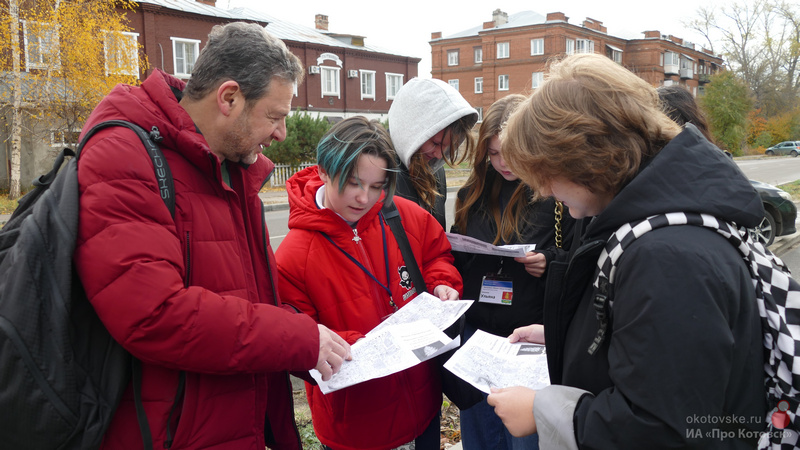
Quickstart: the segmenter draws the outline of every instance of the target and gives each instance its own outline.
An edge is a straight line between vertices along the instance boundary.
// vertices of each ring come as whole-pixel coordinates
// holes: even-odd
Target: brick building
[[[188,79],[201,49],[214,25],[242,21],[259,24],[284,41],[289,49],[300,58],[307,70],[304,82],[298,86],[293,108],[339,119],[359,114],[385,121],[394,94],[408,79],[417,76],[419,58],[395,54],[367,44],[365,37],[328,32],[328,16],[317,15],[315,29],[296,25],[247,8],[222,9],[215,0],[136,0],[136,8],[123,10],[132,30],[113,42],[114,52],[106,51],[107,72],[119,60],[131,60],[138,43],[150,66],[147,70],[136,66],[123,72],[143,79],[156,68],[183,79]],[[23,190],[34,177],[49,170],[55,157],[64,145],[72,145],[80,130],[69,126],[67,131],[51,132],[49,141],[42,137],[47,133],[23,133],[21,159]],[[48,40],[58,39],[57,33],[40,36],[30,36],[24,25],[20,27],[20,41],[24,43],[24,72],[42,70],[29,55],[28,42],[38,42],[38,48],[47,48]],[[0,126],[0,137],[6,144],[6,159],[10,161],[10,126]],[[0,185],[7,181],[10,165],[0,163]],[[0,82],[0,92],[8,91],[11,87],[5,82]],[[40,128],[64,126],[37,122]],[[33,130],[32,123],[23,125],[24,130]],[[48,46],[58,49],[57,41]]]
[[[586,18],[581,25],[570,24],[568,17],[558,11],[544,16],[532,11],[523,11],[510,16],[498,9],[493,12],[492,20],[444,38],[440,32],[432,33],[430,42],[432,55],[432,77],[451,83],[481,114],[496,100],[511,93],[528,93],[542,83],[548,59],[574,53],[601,53],[621,64],[654,86],[677,84],[685,85],[695,96],[702,93],[703,87],[709,80],[708,76],[722,69],[723,60],[706,49],[673,36],[666,36],[657,31],[646,31],[643,38],[630,40],[609,35],[602,21]]]

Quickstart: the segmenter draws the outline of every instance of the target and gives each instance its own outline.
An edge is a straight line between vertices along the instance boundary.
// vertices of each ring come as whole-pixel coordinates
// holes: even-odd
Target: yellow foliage
[[[17,0],[19,8],[20,45],[18,49],[23,73],[23,102],[30,113],[54,119],[69,130],[79,129],[97,103],[118,83],[138,84],[138,72],[147,68],[147,63],[139,50],[141,46],[132,35],[123,33],[132,31],[126,20],[125,10],[134,8],[136,4],[130,0]],[[0,53],[0,70],[6,72],[12,70],[11,22],[17,19],[9,8],[2,8],[0,20],[0,48],[8,49]],[[12,89],[2,89],[0,93],[0,102],[8,104]]]

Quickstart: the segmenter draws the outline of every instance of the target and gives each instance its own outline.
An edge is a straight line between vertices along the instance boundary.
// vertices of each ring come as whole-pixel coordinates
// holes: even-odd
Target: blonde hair
[[[479,134],[471,162],[473,170],[464,186],[466,196],[456,198],[455,217],[455,227],[463,233],[467,228],[470,210],[480,200],[485,188],[489,190],[489,198],[494,199],[498,198],[504,180],[502,176],[495,172],[489,172],[489,143],[493,137],[499,135],[511,114],[525,100],[525,96],[518,94],[512,94],[495,101],[490,107],[480,126]],[[486,213],[494,220],[497,232],[493,244],[497,244],[510,241],[511,237],[515,235],[517,239],[521,239],[521,229],[525,222],[524,212],[530,202],[529,189],[521,182],[501,215],[499,202],[493,201],[485,205]]]
[[[643,80],[607,57],[595,54],[571,55],[551,65],[548,78],[511,116],[503,136],[503,155],[516,174],[538,193],[548,193],[550,180],[562,178],[587,187],[595,193],[616,195],[637,173],[643,161],[652,158],[673,138],[681,131],[680,127],[662,112],[656,90]]]

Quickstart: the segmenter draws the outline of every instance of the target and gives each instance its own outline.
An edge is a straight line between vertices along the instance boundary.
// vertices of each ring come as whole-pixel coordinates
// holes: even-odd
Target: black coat
[[[611,334],[593,357],[586,352],[599,327],[591,301],[598,257],[607,239],[620,225],[656,214],[680,211],[705,213],[745,226],[755,226],[764,215],[759,197],[737,166],[690,125],[645,166],[638,174],[587,227],[556,292],[548,290],[544,318],[551,382],[590,391],[578,401],[573,418],[577,443],[582,448],[646,449],[667,448],[748,448],[744,441],[734,438],[720,439],[721,422],[732,416],[744,419],[745,428],[761,430],[766,411],[761,325],[749,272],[736,249],[712,230],[691,226],[672,226],[650,232],[630,245],[617,264]]]
[[[511,306],[477,302],[466,312],[466,322],[474,327],[496,335],[508,336],[515,328],[535,323],[542,323],[546,273],[541,277],[534,277],[526,271],[524,265],[509,257],[453,252],[456,266],[464,279],[464,299],[478,300],[484,275],[501,272],[513,280],[513,294]],[[555,248],[555,199],[549,198],[530,205],[524,213],[527,221],[521,231],[522,239],[517,239],[515,235],[508,241],[499,244],[536,244],[536,251],[544,254],[548,262],[554,259],[557,252],[565,252]],[[498,230],[493,219],[489,215],[488,202],[500,202],[504,208],[521,182],[503,180],[499,198],[492,198],[489,189],[484,189],[480,199],[470,209],[467,229],[463,231],[453,227],[451,231],[492,243]],[[567,247],[572,240],[571,234],[574,222],[565,209],[561,222],[563,241]],[[487,186],[499,175],[490,165],[487,175]],[[457,194],[462,201],[467,191],[463,189]]]

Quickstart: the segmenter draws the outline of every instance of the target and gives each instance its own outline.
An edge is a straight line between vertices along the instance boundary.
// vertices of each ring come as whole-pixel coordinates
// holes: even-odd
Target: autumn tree
[[[769,117],[789,111],[797,106],[800,92],[800,71],[798,67],[800,60],[800,9],[796,2],[787,2],[783,0],[736,0],[716,8],[699,8],[697,18],[688,24],[690,28],[706,37],[710,49],[721,51],[730,67],[746,84],[753,94],[757,106]]]
[[[726,149],[735,155],[741,154],[741,148],[747,136],[748,114],[753,106],[747,85],[731,71],[723,71],[711,77],[711,82],[707,85],[704,96],[700,97],[700,103],[707,115],[712,133],[716,141],[722,148]]]
[[[140,54],[136,36],[130,33],[124,11],[136,7],[132,0],[8,0],[0,11],[0,47],[7,50],[0,52],[0,69],[3,75],[0,79],[0,102],[10,117],[11,164],[9,198],[17,198],[20,193],[20,144],[23,127],[28,124],[24,131],[33,139],[50,140],[52,135],[62,142],[75,143],[78,132],[94,107],[117,83],[137,84],[139,71],[146,69],[146,62]]]

